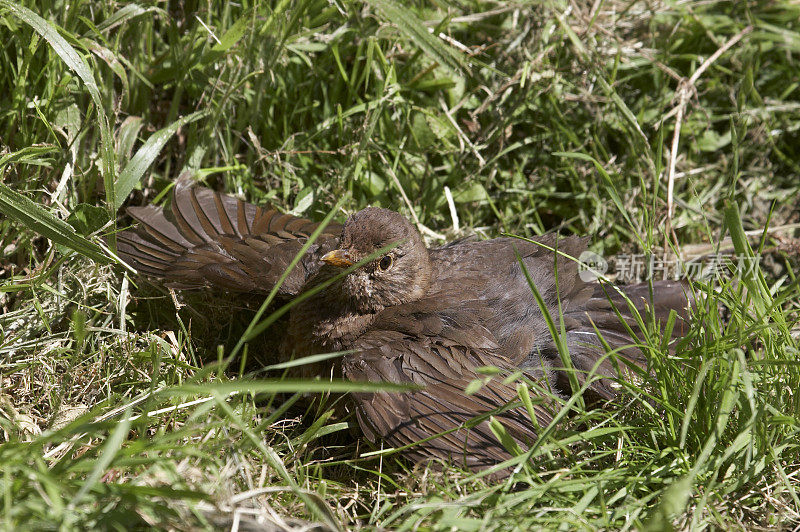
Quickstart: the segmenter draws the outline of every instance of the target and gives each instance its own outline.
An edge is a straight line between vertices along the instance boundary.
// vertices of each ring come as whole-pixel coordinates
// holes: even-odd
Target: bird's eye
[[[379,263],[379,268],[383,271],[385,271],[392,267],[393,262],[393,259],[391,255],[386,255],[381,259]]]

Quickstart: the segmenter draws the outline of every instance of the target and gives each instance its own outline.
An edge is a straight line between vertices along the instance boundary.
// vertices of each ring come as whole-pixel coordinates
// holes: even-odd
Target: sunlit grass
[[[0,213],[0,430],[0,526],[6,529],[33,528],[228,527],[237,520],[269,520],[292,528],[313,520],[334,528],[372,527],[445,529],[790,527],[800,522],[800,487],[797,229],[800,186],[800,6],[787,0],[768,4],[603,2],[593,4],[474,2],[403,7],[393,1],[232,3],[0,2]],[[497,483],[455,468],[415,469],[394,452],[367,447],[339,406],[349,383],[295,382],[285,367],[260,369],[276,363],[278,323],[248,343],[240,342],[261,300],[200,295],[176,296],[111,266],[114,251],[101,240],[128,222],[119,206],[159,202],[181,173],[210,186],[320,220],[342,199],[339,218],[369,204],[390,207],[416,218],[432,244],[470,233],[535,235],[554,230],[591,235],[591,249],[601,254],[687,252],[722,242],[739,255],[760,256],[760,269],[737,279],[697,283],[698,315],[684,349],[671,356],[655,329],[641,338],[653,375],[621,384],[627,392],[613,409],[584,410],[578,397],[510,480]],[[702,67],[693,87],[684,83]]]

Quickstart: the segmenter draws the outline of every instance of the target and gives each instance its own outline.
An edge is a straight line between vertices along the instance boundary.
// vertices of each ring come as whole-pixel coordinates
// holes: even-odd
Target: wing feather
[[[476,371],[480,366],[494,365],[508,372],[514,370],[512,362],[503,355],[492,334],[479,323],[480,312],[473,306],[465,305],[458,309],[420,311],[423,302],[408,316],[402,308],[381,318],[374,328],[360,338],[354,347],[355,352],[343,360],[344,374],[353,381],[412,383],[425,387],[418,391],[403,393],[381,392],[355,395],[356,416],[365,435],[373,441],[380,439],[393,446],[403,446],[418,442],[405,454],[418,461],[434,459],[449,460],[471,468],[489,467],[512,456],[495,437],[485,419],[469,427],[465,426],[475,417],[493,412],[516,441],[524,448],[536,439],[535,426],[525,409],[519,406],[502,411],[505,406],[518,400],[515,386],[503,382],[499,376],[488,381],[474,394],[468,395],[464,391],[473,380],[486,377]],[[553,415],[545,406],[537,406],[537,424],[548,424]]]
[[[318,225],[313,222],[271,209],[267,210],[211,190],[180,182],[173,188],[172,201],[169,207],[132,207],[128,211],[140,225],[118,234],[118,251],[120,256],[143,274],[164,279],[168,285],[177,288],[199,288],[205,286],[216,286],[234,291],[268,293]],[[279,295],[290,296],[299,293],[308,278],[319,270],[319,257],[336,247],[341,229],[340,224],[329,224],[281,287]]]

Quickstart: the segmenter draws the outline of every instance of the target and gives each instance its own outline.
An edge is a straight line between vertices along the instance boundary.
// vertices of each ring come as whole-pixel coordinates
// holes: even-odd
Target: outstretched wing
[[[356,416],[365,435],[372,441],[381,440],[391,446],[398,447],[416,443],[403,454],[415,460],[440,459],[479,469],[491,466],[512,456],[492,433],[487,418],[468,428],[465,424],[479,416],[501,409],[493,415],[502,422],[508,433],[525,449],[536,437],[536,426],[522,406],[501,410],[518,399],[514,383],[503,383],[503,376],[496,376],[469,395],[464,391],[473,380],[487,378],[475,370],[484,366],[495,366],[512,371],[511,362],[500,353],[500,349],[491,333],[479,323],[480,314],[466,307],[439,311],[419,308],[423,302],[385,314],[372,330],[361,337],[352,348],[356,351],[343,360],[344,373],[349,380],[416,384],[425,387],[418,391],[403,393],[380,392],[354,395]],[[539,425],[546,426],[553,418],[547,405],[537,405],[535,414]],[[439,435],[428,441],[421,441]]]
[[[242,292],[268,293],[318,225],[306,219],[265,209],[208,189],[178,182],[173,190],[171,205],[167,208],[152,206],[129,208],[128,213],[140,223],[137,227],[119,233],[117,237],[119,256],[141,273],[164,279],[167,285],[177,288],[196,288],[211,286]],[[297,294],[310,276],[319,270],[319,257],[336,247],[341,231],[340,224],[329,224],[283,283],[279,293],[287,296]]]

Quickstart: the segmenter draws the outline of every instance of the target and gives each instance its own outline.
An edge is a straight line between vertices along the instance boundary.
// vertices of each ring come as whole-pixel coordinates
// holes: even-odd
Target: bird
[[[665,327],[673,313],[677,319],[670,333],[677,342],[690,326],[692,298],[684,282],[664,281],[615,287],[582,279],[575,259],[589,244],[585,237],[548,234],[529,239],[502,237],[486,240],[462,239],[437,247],[427,247],[416,227],[402,213],[369,206],[349,216],[343,224],[331,223],[324,227],[277,289],[278,297],[299,299],[289,314],[289,324],[280,349],[286,357],[345,351],[334,372],[354,382],[386,382],[416,387],[406,392],[385,391],[350,393],[350,406],[367,441],[400,449],[412,462],[450,462],[475,471],[499,465],[513,456],[509,441],[500,441],[490,423],[498,419],[519,450],[527,448],[554,418],[559,399],[566,400],[581,386],[587,399],[599,404],[619,396],[618,380],[647,369],[647,358],[639,347],[637,313],[652,312],[657,322]],[[117,255],[141,274],[159,279],[168,287],[179,289],[213,288],[249,294],[271,293],[293,259],[320,226],[310,220],[264,208],[180,179],[174,186],[169,206],[130,207],[127,212],[139,224],[117,234]],[[505,376],[523,376],[541,392],[531,411],[520,404],[517,385]],[[552,322],[564,332],[552,331]],[[489,367],[500,373],[492,378]]]

